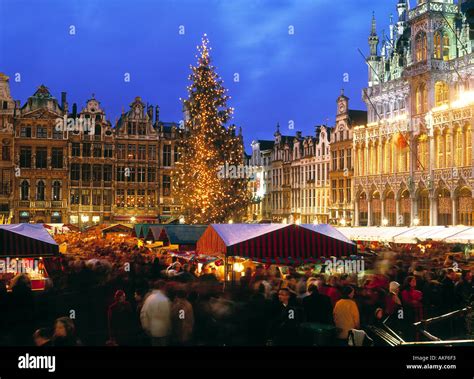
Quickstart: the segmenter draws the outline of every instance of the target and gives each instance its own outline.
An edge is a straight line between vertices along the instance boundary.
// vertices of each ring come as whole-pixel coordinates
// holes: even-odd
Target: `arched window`
[[[57,201],[61,200],[61,183],[58,181],[54,181],[53,186],[53,194],[52,199],[53,201]]]
[[[426,33],[422,32],[420,32],[416,37],[416,61],[418,62],[425,61],[427,58],[427,37]]]
[[[440,106],[444,104],[447,104],[449,99],[449,88],[447,83],[440,81],[435,84],[435,104],[436,106]]]
[[[44,201],[45,199],[45,185],[43,181],[41,180],[37,183],[36,194],[36,200],[39,201]]]
[[[21,184],[21,200],[24,201],[28,201],[29,199],[29,184],[27,180],[23,180]]]
[[[439,60],[442,59],[442,51],[443,53],[442,46],[442,36],[441,32],[437,31],[434,36],[434,58]]]

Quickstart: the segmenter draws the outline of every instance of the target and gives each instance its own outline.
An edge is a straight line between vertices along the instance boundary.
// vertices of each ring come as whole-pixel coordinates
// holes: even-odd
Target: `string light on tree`
[[[229,219],[240,220],[250,202],[250,195],[247,189],[247,179],[223,178],[218,176],[219,169],[226,164],[238,166],[243,164],[244,151],[241,133],[237,136],[235,125],[226,126],[233,114],[233,108],[226,106],[229,98],[220,78],[211,64],[210,49],[208,38],[204,35],[200,46],[198,46],[197,65],[191,67],[191,73],[189,77],[191,85],[187,87],[188,93],[188,99],[183,101],[186,115],[183,129],[179,130],[180,136],[178,151],[179,159],[173,172],[173,190],[175,197],[183,209],[183,214],[187,222],[192,224],[201,223],[222,223]]]

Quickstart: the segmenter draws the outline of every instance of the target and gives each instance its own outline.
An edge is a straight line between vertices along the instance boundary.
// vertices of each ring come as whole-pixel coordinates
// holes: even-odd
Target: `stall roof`
[[[112,233],[130,233],[134,230],[132,228],[123,224],[115,224],[113,225],[112,225],[101,230],[103,234]]]
[[[0,256],[7,257],[36,257],[49,256],[58,254],[59,249],[57,244],[46,229],[42,224],[31,224],[23,223],[21,224],[16,224],[0,225]]]
[[[349,255],[355,251],[355,245],[329,226],[320,228],[306,227],[293,224],[288,225],[284,224],[212,224],[206,230],[197,243],[197,251],[204,254],[217,255],[238,256],[269,263],[290,263],[314,261],[321,257]]]
[[[469,227],[471,228],[468,228],[445,239],[445,242],[450,243],[457,243],[470,244],[474,243],[474,227]]]
[[[156,241],[161,240],[167,239],[171,244],[182,245],[195,245],[206,229],[208,227],[205,225],[200,225],[164,224],[158,225],[150,225],[147,232],[144,236],[145,239],[151,238]]]
[[[154,241],[158,241],[160,240],[160,236],[163,230],[164,225],[159,224],[161,225],[151,225],[146,228],[146,234],[144,228],[142,228],[142,238],[147,239],[145,240],[151,239]]]
[[[207,228],[207,225],[183,225],[171,224],[169,225],[165,225],[164,228],[165,231],[171,244],[186,245],[195,245],[204,232]]]
[[[332,226],[327,224],[302,224],[301,226],[305,228],[309,229],[313,231],[327,236],[336,239],[340,240],[346,243],[353,244],[353,242],[342,233]]]
[[[374,241],[400,243],[414,244],[427,241],[455,243],[454,241],[468,243],[470,235],[474,241],[474,228],[463,226],[448,227],[444,226],[419,226],[417,227],[356,227],[338,228],[338,230],[348,238],[355,241]]]

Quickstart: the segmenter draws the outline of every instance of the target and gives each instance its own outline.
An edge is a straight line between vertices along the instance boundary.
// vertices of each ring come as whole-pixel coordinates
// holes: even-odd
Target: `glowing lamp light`
[[[347,223],[345,219],[346,218],[342,218],[340,221],[341,226],[344,226],[342,227],[346,226],[346,222]]]
[[[85,215],[81,215],[81,220],[84,224],[85,223],[89,222],[89,216]]]
[[[179,219],[179,223],[182,224],[186,223],[185,222],[185,219],[182,215]]]
[[[233,268],[234,271],[239,273],[243,271],[244,269],[244,267],[242,263],[234,263]]]
[[[389,222],[388,219],[384,218],[382,221],[382,225],[384,226],[387,226]]]
[[[318,223],[317,219],[314,219],[313,222],[314,225],[317,225]]]
[[[301,225],[301,219],[297,219],[295,223],[297,225]]]
[[[415,218],[413,221],[413,225],[417,226],[421,223],[420,222],[419,218]]]
[[[288,222],[287,218],[285,218],[282,220],[282,224],[287,224]]]
[[[231,218],[228,222],[229,224],[233,224],[233,220]]]
[[[134,216],[133,216],[130,218],[130,222],[133,223],[137,222],[136,221],[136,217]]]

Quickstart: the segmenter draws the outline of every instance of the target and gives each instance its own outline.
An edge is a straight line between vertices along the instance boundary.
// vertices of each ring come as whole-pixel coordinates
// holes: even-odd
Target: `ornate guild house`
[[[11,98],[8,77],[0,73],[0,138],[1,148],[0,173],[0,223],[34,222],[39,223],[69,223],[82,227],[111,222],[163,222],[178,217],[181,208],[174,201],[171,191],[171,170],[177,158],[175,145],[177,124],[159,121],[159,108],[145,105],[138,96],[132,103],[128,112],[124,111],[114,127],[107,119],[106,114],[99,101],[93,96],[79,112],[75,103],[69,108],[65,91],[61,95],[60,103],[43,84],[22,106]]]
[[[473,5],[462,1],[456,4],[451,0],[428,1],[420,0],[409,10],[407,0],[400,0],[397,5],[398,20],[390,22],[389,35],[379,37],[374,16],[369,38],[370,54],[367,59],[368,69],[368,87],[362,92],[368,111],[368,124],[354,128],[353,145],[354,151],[355,225],[365,226],[408,225],[474,225],[473,131],[474,115],[474,63],[472,21],[468,16]]]

